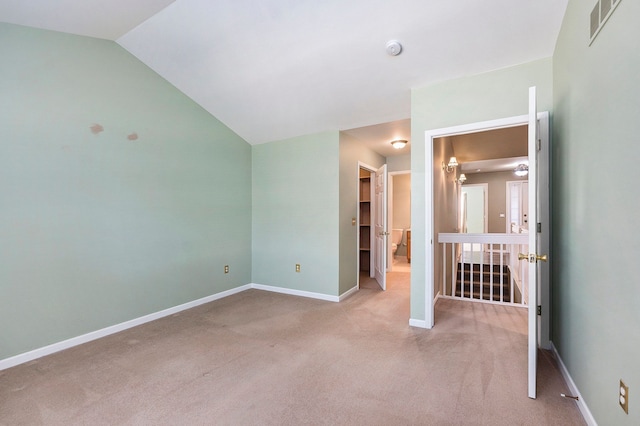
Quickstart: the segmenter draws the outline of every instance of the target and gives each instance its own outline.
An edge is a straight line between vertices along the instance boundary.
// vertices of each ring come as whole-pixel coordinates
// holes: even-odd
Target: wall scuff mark
[[[90,128],[92,133],[96,135],[104,131],[104,129],[102,125],[95,123],[97,124],[93,124]]]

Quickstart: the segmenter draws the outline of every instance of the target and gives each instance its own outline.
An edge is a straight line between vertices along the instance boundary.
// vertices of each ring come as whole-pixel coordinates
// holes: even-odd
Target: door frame
[[[370,186],[370,194],[369,194],[371,202],[370,214],[372,219],[374,213],[373,205],[374,187],[373,182],[377,169],[376,167],[367,164],[360,161],[358,161],[357,176],[357,192],[356,199],[357,197],[356,222],[357,229],[356,236],[356,268],[357,288],[360,289],[360,242],[361,230],[360,223],[361,219],[360,214],[360,169],[365,169],[371,173],[372,184]],[[370,247],[369,276],[373,277],[374,272],[373,268],[374,264],[373,254],[374,236],[374,229],[373,224],[369,227],[370,237]]]
[[[488,205],[489,183],[476,183],[470,184],[460,185],[458,189],[458,200],[460,213],[462,216],[459,221],[462,226],[465,215],[465,212],[461,210],[464,191],[464,188],[468,188],[473,187],[478,188],[478,187],[482,188],[483,198],[483,210],[482,212],[483,216],[482,223],[483,231],[480,233],[488,233],[488,215],[489,207]],[[480,246],[482,251],[488,251],[488,245],[476,243],[472,243],[470,246],[475,252],[475,246]],[[462,244],[462,251],[465,252],[465,245],[469,245],[469,243]],[[466,202],[463,207],[468,208],[468,198]],[[463,233],[464,229],[461,225],[459,232]],[[466,216],[468,219],[468,214]]]
[[[435,287],[434,276],[434,222],[433,176],[436,166],[433,161],[433,155],[434,139],[445,137],[524,125],[528,125],[528,115],[521,115],[425,131],[425,164],[430,166],[425,174],[425,318],[424,328],[431,329],[434,325],[434,307],[436,300],[434,292]],[[541,237],[541,253],[549,253],[550,245],[549,183],[549,150],[550,144],[549,121],[549,113],[546,111],[537,113],[540,137],[546,141],[546,147],[540,151],[539,163],[540,209],[539,220],[543,227]],[[538,343],[540,347],[550,348],[550,283],[549,264],[543,263],[541,270],[541,283],[538,303],[543,306],[542,315],[538,317],[539,327]]]
[[[404,170],[398,171],[388,172],[388,187],[387,210],[387,214],[388,228],[392,234],[393,228],[393,212],[394,204],[393,200],[394,188],[394,180],[396,176],[405,175],[411,175],[411,170]],[[392,263],[393,265],[393,258],[392,253],[391,244],[387,244],[387,272],[392,272],[393,270]],[[404,239],[404,233],[403,235],[403,241]],[[410,212],[410,206],[409,209]]]
[[[372,224],[374,231],[374,249],[372,253],[374,269],[374,278],[384,292],[386,289],[386,281],[389,239],[388,224],[388,167],[386,163],[379,167],[373,175],[374,179],[374,186],[373,190],[374,196],[373,209],[375,213],[372,218]]]
[[[483,190],[483,233],[488,233],[488,193],[489,187],[488,183],[476,183],[472,184],[466,184],[460,186],[460,197],[463,192],[463,188],[476,187],[481,187]]]

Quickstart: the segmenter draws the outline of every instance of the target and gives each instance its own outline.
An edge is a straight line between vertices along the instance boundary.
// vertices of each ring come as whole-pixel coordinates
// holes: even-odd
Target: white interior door
[[[463,208],[463,216],[465,223],[461,233],[469,233],[480,234],[488,232],[488,184],[483,183],[481,184],[462,185],[461,190],[464,201]],[[469,243],[463,243],[463,251],[467,252],[470,251],[479,252],[483,250],[482,244],[477,243],[473,244]]]
[[[507,217],[506,226],[506,233],[520,233],[525,230],[528,230],[528,186],[527,181],[507,181],[506,204]]]
[[[389,233],[387,230],[387,168],[386,164],[376,171],[375,180],[375,203],[374,231],[375,229],[374,277],[382,289],[386,291],[386,280],[387,242]]]
[[[486,201],[487,197],[487,184],[472,184],[470,185],[463,185],[461,189],[464,197],[466,195],[467,202],[465,206],[466,210],[464,214],[466,218],[466,228],[465,233],[487,233],[487,217],[486,213],[487,209],[487,205]]]
[[[536,87],[530,87],[529,92],[528,148],[529,171],[528,198],[529,252],[527,258],[522,261],[529,261],[528,318],[528,396],[535,399],[537,395],[537,377],[538,323],[537,313],[539,280],[538,282],[538,234],[537,229],[538,217],[537,213],[538,179],[538,169],[537,165],[538,155],[538,131]]]

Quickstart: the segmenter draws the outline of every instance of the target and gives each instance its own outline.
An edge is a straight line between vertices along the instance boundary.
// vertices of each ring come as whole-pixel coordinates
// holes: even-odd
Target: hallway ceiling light
[[[396,149],[401,149],[405,147],[408,142],[407,140],[395,140],[391,142],[391,145]]]
[[[459,165],[455,156],[451,157],[448,164],[442,163],[442,169],[448,173],[450,173],[455,170],[455,168]]]
[[[527,176],[528,174],[528,166],[524,164],[520,164],[515,168],[514,172],[517,176],[522,177]]]

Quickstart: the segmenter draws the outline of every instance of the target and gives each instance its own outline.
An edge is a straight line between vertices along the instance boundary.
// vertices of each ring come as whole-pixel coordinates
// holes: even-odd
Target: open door
[[[375,233],[374,276],[382,290],[386,290],[387,248],[387,242],[389,233],[387,230],[387,165],[385,164],[375,172],[375,206],[374,229]]]
[[[536,94],[536,87],[530,87],[529,92],[528,148],[529,173],[528,196],[529,254],[519,254],[520,260],[529,262],[528,317],[528,396],[535,399],[537,395],[537,377],[538,325],[538,296],[540,285],[539,261],[546,261],[547,257],[539,252],[540,246],[540,232],[538,228],[539,218],[539,186],[538,171],[539,133]]]
[[[529,396],[536,398],[536,376],[538,339],[540,347],[549,347],[549,310],[550,302],[549,265],[537,263],[545,259],[549,249],[550,220],[549,201],[549,115],[547,111],[536,115],[536,103],[535,88],[530,88],[531,114],[429,130],[425,131],[425,165],[435,165],[425,173],[425,265],[425,297],[424,320],[417,318],[410,320],[410,325],[431,329],[435,324],[434,305],[436,298],[435,284],[436,266],[434,262],[437,239],[434,223],[434,173],[440,173],[439,167],[434,162],[434,141],[438,138],[528,124],[529,132],[528,148],[529,160],[529,190],[527,194],[528,201],[529,253],[521,254],[523,260],[535,263],[534,267],[529,267],[529,280],[530,284],[527,291],[529,308],[528,316],[529,322]],[[542,314],[538,318],[538,305],[542,305]],[[462,209],[459,214],[464,214]]]

